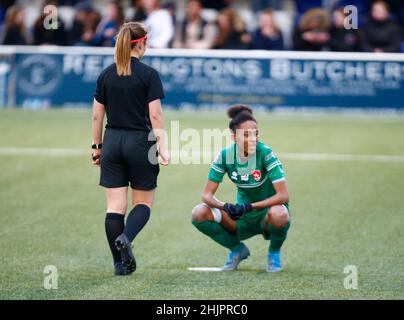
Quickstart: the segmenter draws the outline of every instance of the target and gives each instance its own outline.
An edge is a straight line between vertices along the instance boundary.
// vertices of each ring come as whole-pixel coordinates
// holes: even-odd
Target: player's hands
[[[100,165],[101,149],[94,149],[92,155],[91,154],[92,158],[92,164],[95,165],[99,166]]]
[[[233,220],[237,220],[241,218],[248,212],[252,210],[252,206],[250,203],[242,204],[235,204],[225,203],[224,207],[224,211],[228,213],[228,214]]]
[[[226,203],[225,202],[223,209],[232,219],[235,214],[236,206],[234,204]]]

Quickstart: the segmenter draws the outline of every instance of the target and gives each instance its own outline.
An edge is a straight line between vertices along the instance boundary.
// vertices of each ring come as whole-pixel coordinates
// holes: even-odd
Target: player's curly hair
[[[257,122],[253,115],[253,111],[249,106],[243,105],[235,105],[230,107],[227,111],[227,114],[231,120],[229,124],[229,127],[234,133],[238,127],[243,123],[247,121],[254,121],[256,124]]]

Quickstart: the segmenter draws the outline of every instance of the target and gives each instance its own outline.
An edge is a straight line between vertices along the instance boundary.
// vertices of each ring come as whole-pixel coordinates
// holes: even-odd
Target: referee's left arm
[[[95,99],[94,98],[93,107],[92,124],[92,128],[93,144],[102,144],[103,122],[105,114],[105,106],[99,102]],[[96,157],[101,155],[101,149],[95,149],[93,152],[93,156]],[[93,164],[99,165],[99,159],[95,160],[93,160]]]

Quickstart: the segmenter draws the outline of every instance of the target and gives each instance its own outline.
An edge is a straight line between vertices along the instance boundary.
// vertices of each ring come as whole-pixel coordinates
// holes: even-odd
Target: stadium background
[[[25,46],[1,45],[0,50],[0,201],[0,242],[2,250],[0,285],[1,299],[303,299],[404,299],[403,212],[404,138],[403,99],[404,60],[402,53],[334,52],[326,45],[317,52],[294,50],[293,34],[295,26],[312,4],[330,12],[338,1],[262,1],[229,1],[245,22],[246,31],[252,35],[258,24],[259,10],[271,5],[283,37],[283,50],[215,49],[154,48],[149,50],[144,60],[160,71],[166,91],[166,121],[169,132],[171,121],[179,121],[181,130],[192,127],[202,134],[203,129],[227,128],[224,107],[232,103],[241,102],[253,105],[261,127],[261,139],[275,149],[286,168],[293,212],[293,226],[284,249],[285,271],[277,276],[264,273],[266,243],[259,237],[246,241],[254,254],[233,274],[190,272],[187,267],[220,266],[224,261],[226,252],[193,229],[190,223],[190,211],[197,202],[209,168],[206,164],[175,164],[162,170],[157,199],[151,222],[134,243],[140,269],[131,278],[117,279],[112,276],[110,258],[103,232],[104,192],[98,186],[98,169],[90,166],[89,156],[91,105],[96,76],[113,58],[113,48],[95,46],[33,46],[32,32]],[[41,11],[42,1],[17,1],[26,9],[25,25],[28,35]],[[67,31],[72,25],[78,4],[67,1],[56,6]],[[43,285],[47,265],[57,266],[59,277],[57,290],[46,290]],[[359,275],[357,290],[344,288],[344,267],[356,265]],[[342,1],[344,5],[356,4],[362,16],[358,24],[363,29],[366,23],[366,1]],[[234,197],[233,185],[224,182],[218,197],[231,201]],[[174,1],[176,22],[185,16],[186,1]],[[391,18],[399,25],[402,20],[402,6],[395,7],[393,1]],[[204,8],[204,19],[215,21],[221,9]],[[107,15],[107,1],[93,1],[92,5],[103,15]],[[127,20],[137,12],[131,3],[122,1]],[[187,136],[181,138],[178,152],[189,141]]]

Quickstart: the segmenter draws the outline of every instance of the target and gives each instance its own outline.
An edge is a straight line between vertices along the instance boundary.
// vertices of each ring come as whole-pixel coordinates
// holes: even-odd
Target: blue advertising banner
[[[92,102],[96,81],[102,70],[115,61],[113,55],[73,54],[28,54],[18,53],[16,56],[16,105],[31,108],[39,108],[55,106],[89,106]]]
[[[11,55],[0,55],[0,108],[5,107],[9,105],[9,85],[10,85],[9,81],[13,63]]]
[[[344,55],[321,53],[301,53],[283,54],[266,53],[266,57],[250,55],[243,52],[244,57],[199,57],[195,56],[181,57],[145,57],[144,61],[158,70],[166,86],[167,96],[165,103],[181,106],[197,106],[226,105],[238,103],[267,107],[315,107],[404,108],[404,55],[399,56],[400,60],[384,60],[373,55],[369,60],[354,60],[355,54]],[[301,58],[302,54],[308,58]]]
[[[166,94],[163,105],[175,108],[192,108],[219,107],[239,103],[268,108],[279,107],[393,108],[404,109],[404,54],[301,52],[235,51],[154,50],[150,49],[142,61],[152,66],[160,73]],[[77,48],[52,48],[51,53],[47,48],[33,49],[26,48],[15,52],[15,101],[17,105],[34,108],[61,106],[87,106],[91,104],[97,78],[101,71],[114,61],[113,49]]]

